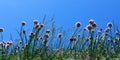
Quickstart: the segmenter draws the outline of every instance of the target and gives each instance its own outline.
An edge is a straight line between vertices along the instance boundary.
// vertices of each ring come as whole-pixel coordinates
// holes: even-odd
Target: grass
[[[21,24],[21,26],[20,30],[17,30],[17,31],[19,35],[18,40],[13,41],[11,36],[11,40],[7,42],[3,41],[0,42],[0,60],[120,60],[120,39],[119,28],[112,28],[115,27],[114,24],[110,23],[108,23],[105,30],[101,29],[102,28],[98,29],[98,27],[94,20],[90,20],[88,26],[82,29],[81,26],[82,26],[80,22],[77,22],[74,27],[73,27],[67,31],[63,30],[63,28],[62,27],[58,28],[54,26],[56,26],[54,21],[53,18],[49,20],[46,20],[44,17],[42,22],[37,21],[39,20],[34,20],[33,24],[34,24],[32,28],[34,28],[30,31],[32,32],[28,32],[24,27],[26,26],[26,22],[24,20]],[[2,36],[3,28],[0,28],[1,37],[1,40],[4,40]],[[112,30],[114,29],[115,31]]]

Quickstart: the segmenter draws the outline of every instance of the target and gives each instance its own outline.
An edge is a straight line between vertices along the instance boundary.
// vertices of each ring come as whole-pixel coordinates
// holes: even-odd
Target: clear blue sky
[[[3,34],[4,34],[4,39],[8,40],[10,35],[8,34],[12,33],[13,35],[13,37],[15,37],[17,33],[16,33],[15,29],[20,27],[20,22],[24,20],[27,21],[27,24],[32,25],[33,20],[36,19],[41,20],[45,14],[46,16],[47,14],[47,19],[48,19],[53,16],[55,16],[55,20],[57,25],[59,26],[64,25],[66,27],[70,27],[74,25],[75,23],[75,22],[79,21],[81,22],[83,26],[87,25],[89,19],[93,19],[97,22],[95,23],[101,24],[101,27],[105,27],[106,23],[109,21],[110,21],[114,20],[117,25],[119,24],[120,26],[120,0],[0,0],[0,27],[4,27],[5,30]]]

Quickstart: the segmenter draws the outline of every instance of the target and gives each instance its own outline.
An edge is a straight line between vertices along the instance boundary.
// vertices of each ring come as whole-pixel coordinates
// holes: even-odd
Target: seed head
[[[78,28],[82,25],[81,24],[80,22],[76,22],[75,26]]]
[[[23,26],[27,25],[26,24],[25,20],[24,22],[23,20],[21,24],[23,25],[21,26]]]

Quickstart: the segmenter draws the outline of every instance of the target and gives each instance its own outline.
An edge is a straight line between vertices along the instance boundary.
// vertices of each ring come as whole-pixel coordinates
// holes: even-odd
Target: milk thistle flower
[[[78,28],[82,25],[81,24],[80,22],[76,22],[75,26]]]

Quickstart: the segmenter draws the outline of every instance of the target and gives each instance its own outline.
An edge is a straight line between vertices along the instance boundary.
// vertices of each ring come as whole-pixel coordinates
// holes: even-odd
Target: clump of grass
[[[33,22],[33,26],[31,32],[29,32],[23,27],[25,27],[27,23],[24,21],[22,21],[20,31],[18,29],[17,31],[19,35],[18,39],[17,41],[19,42],[15,42],[12,40],[6,42],[3,40],[2,33],[5,30],[2,28],[0,28],[1,37],[0,37],[2,41],[0,43],[0,60],[102,60],[119,59],[120,57],[120,33],[118,27],[114,33],[113,34],[112,27],[114,27],[114,26],[110,21],[107,25],[105,30],[101,29],[97,31],[96,28],[98,27],[94,20],[93,19],[89,20],[89,24],[83,29],[81,28],[82,24],[80,22],[76,22],[76,23],[73,29],[74,29],[72,33],[70,33],[68,32],[73,30],[71,30],[67,31],[67,33],[61,28],[59,28],[55,27],[55,23],[53,19],[53,18],[50,20],[45,20],[45,17],[44,17],[42,22],[41,22],[38,20],[34,20]]]

